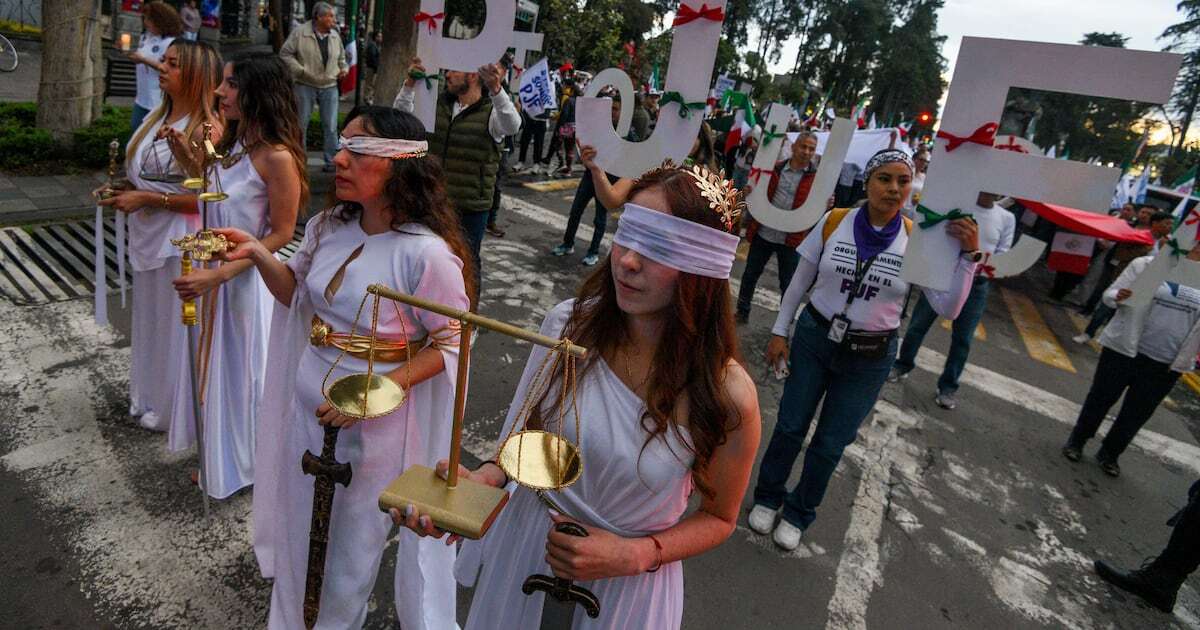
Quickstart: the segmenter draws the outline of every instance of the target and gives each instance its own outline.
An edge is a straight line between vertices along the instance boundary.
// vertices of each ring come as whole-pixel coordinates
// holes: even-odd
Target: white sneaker
[[[757,533],[762,535],[766,535],[770,533],[774,527],[777,513],[777,510],[772,509],[765,506],[756,504],[752,509],[749,515],[748,520],[750,528]]]
[[[1072,338],[1075,343],[1080,344],[1085,344],[1091,341],[1091,337],[1086,333],[1081,333]]]
[[[789,551],[795,550],[799,546],[803,531],[786,521],[781,519],[775,529],[772,538],[773,542],[780,547]]]

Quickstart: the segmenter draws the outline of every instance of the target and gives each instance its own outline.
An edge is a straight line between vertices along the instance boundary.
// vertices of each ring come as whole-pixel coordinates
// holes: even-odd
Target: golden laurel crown
[[[680,170],[691,176],[696,182],[700,193],[708,202],[709,209],[717,213],[726,229],[732,231],[735,219],[741,215],[747,206],[742,194],[730,181],[725,179],[722,171],[713,171],[704,165],[678,166],[670,159],[666,159],[660,166],[646,173],[643,177],[669,170]]]

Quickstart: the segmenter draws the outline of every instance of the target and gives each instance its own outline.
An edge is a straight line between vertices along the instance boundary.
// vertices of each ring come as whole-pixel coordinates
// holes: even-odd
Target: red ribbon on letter
[[[724,15],[722,7],[718,7],[709,8],[705,2],[698,11],[682,3],[673,22],[673,27],[678,27],[698,19],[707,19],[723,23]]]
[[[1185,225],[1191,225],[1195,224],[1200,223],[1200,207],[1195,209],[1191,210],[1184,222]]]
[[[772,173],[772,169],[767,169],[752,167],[750,174],[748,178],[753,178],[755,185],[759,184],[760,177],[765,174],[769,175]]]
[[[994,122],[990,122],[983,125],[978,128],[969,136],[964,137],[955,135],[940,129],[936,134],[936,138],[949,140],[945,151],[950,152],[954,150],[964,143],[973,143],[991,147],[994,142],[996,133],[998,129],[998,124]]]
[[[977,267],[977,275],[983,274],[990,279],[994,279],[995,267],[987,264],[990,260],[991,253],[985,253],[984,258]]]
[[[438,26],[437,21],[444,19],[444,13],[440,12],[432,15],[424,12],[419,12],[414,16],[413,20],[418,23],[425,22],[427,23],[428,30],[431,34],[435,32]]]

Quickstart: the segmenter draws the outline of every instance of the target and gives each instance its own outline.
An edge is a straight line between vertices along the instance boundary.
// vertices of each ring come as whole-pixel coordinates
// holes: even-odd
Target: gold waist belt
[[[361,359],[367,359],[372,345],[372,336],[334,332],[319,316],[313,315],[310,336],[310,344],[316,347],[324,347],[331,346],[343,351],[349,355]],[[407,356],[406,349],[415,346],[414,354],[425,346],[426,337],[411,340],[403,339],[385,338],[377,336],[374,340],[374,361],[393,363],[405,362]]]

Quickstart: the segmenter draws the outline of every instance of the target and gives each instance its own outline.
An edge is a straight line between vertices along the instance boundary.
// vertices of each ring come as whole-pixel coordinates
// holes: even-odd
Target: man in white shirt
[[[1015,216],[995,203],[1000,196],[982,191],[978,196],[975,207],[965,210],[978,222],[980,251],[963,255],[972,255],[980,264],[970,292],[958,317],[953,321],[951,344],[942,373],[937,383],[938,391],[934,401],[943,409],[956,408],[956,392],[959,386],[959,379],[966,364],[975,330],[985,309],[990,282],[990,268],[986,262],[990,256],[1008,251],[1012,245],[1015,229]],[[912,315],[889,381],[893,382],[905,377],[915,366],[916,356],[926,334],[938,317],[922,293]]]
[[[501,160],[500,144],[506,136],[515,134],[520,130],[521,119],[508,93],[503,89],[502,81],[505,71],[499,64],[487,64],[474,72],[446,71],[445,90],[439,95],[436,110],[435,130],[428,135],[429,153],[441,161],[445,176],[447,194],[460,213],[464,232],[472,251],[475,262],[477,292],[481,281],[480,248],[492,203]],[[392,105],[397,109],[411,113],[414,107],[416,76],[423,76],[426,70],[418,57],[410,63],[409,75]],[[489,97],[484,99],[484,89]]]

